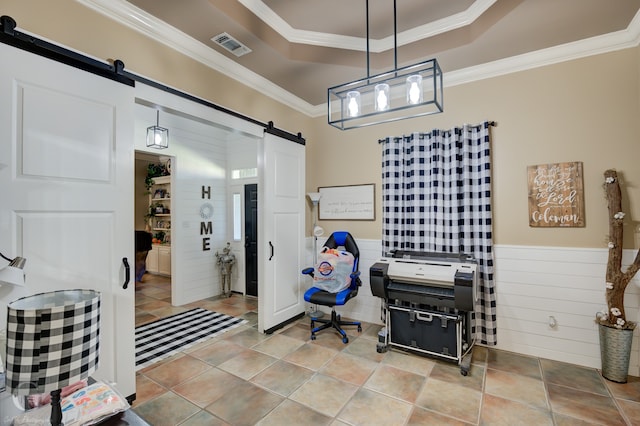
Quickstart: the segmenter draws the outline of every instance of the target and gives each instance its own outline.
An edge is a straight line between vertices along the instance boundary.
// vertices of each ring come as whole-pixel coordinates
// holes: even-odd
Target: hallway
[[[363,324],[363,333],[347,330],[350,340],[346,346],[332,331],[322,332],[314,342],[309,339],[309,319],[304,318],[272,335],[257,333],[257,299],[235,294],[229,298],[204,300],[180,307],[171,307],[167,279],[147,274],[136,290],[136,325],[196,307],[247,318],[248,323],[190,348],[168,359],[144,369],[137,374],[137,398],[132,408],[154,426],[193,425],[475,425],[627,425],[640,424],[640,378],[630,376],[628,384],[618,384],[605,380],[593,369],[476,346],[469,376],[463,377],[455,364],[393,350],[383,354],[375,352],[379,325]]]

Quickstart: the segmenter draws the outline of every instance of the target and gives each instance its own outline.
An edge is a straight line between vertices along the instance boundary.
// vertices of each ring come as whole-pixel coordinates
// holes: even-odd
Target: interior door
[[[244,186],[245,210],[245,251],[246,267],[245,274],[246,294],[250,296],[258,296],[258,200],[258,189],[257,184],[250,184]]]
[[[8,66],[0,67],[0,198],[0,251],[10,256],[26,257],[26,287],[0,290],[0,329],[6,328],[6,303],[25,295],[62,289],[86,288],[101,291],[100,366],[94,377],[115,382],[125,396],[135,394],[134,348],[134,273],[127,289],[123,288],[125,273],[124,258],[134,267],[133,198],[133,88],[0,43],[0,55]]]
[[[304,291],[302,271],[304,257],[305,157],[305,146],[265,132],[263,141],[259,146],[258,162],[260,175],[258,204],[259,216],[258,260],[259,264],[258,282],[259,294],[258,327],[260,331],[270,332],[300,314],[304,313]]]

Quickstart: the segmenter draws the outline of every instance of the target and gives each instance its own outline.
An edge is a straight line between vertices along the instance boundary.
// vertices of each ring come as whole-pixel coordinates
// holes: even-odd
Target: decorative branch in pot
[[[597,320],[599,325],[602,365],[602,373],[605,378],[618,382],[626,382],[633,331],[637,323],[628,321],[625,314],[624,301],[625,290],[631,280],[640,268],[640,250],[637,254],[632,264],[627,267],[626,271],[622,271],[623,235],[623,221],[625,214],[622,210],[621,190],[616,170],[611,169],[604,172],[605,181],[604,185],[608,208],[609,229],[608,258],[606,273],[606,293],[607,313],[598,313]]]

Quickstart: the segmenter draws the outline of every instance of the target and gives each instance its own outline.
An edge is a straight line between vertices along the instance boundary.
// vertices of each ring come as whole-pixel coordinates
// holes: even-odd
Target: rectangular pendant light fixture
[[[397,68],[397,40],[396,1],[394,0],[394,50],[395,68],[391,71],[373,76],[369,76],[369,16],[367,0],[367,76],[362,79],[328,88],[328,123],[338,129],[345,130],[433,114],[443,112],[443,75],[436,58],[401,68]]]
[[[168,129],[159,126],[159,110],[157,110],[157,120],[156,125],[147,128],[146,146],[158,149],[163,149],[168,148]]]

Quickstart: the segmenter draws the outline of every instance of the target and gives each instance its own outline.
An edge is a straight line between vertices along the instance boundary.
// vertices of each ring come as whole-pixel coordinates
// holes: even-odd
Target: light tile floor
[[[305,318],[271,335],[257,333],[257,299],[234,295],[229,298],[203,300],[186,306],[171,307],[168,280],[148,274],[136,287],[136,324],[140,324],[195,307],[200,307],[248,319],[247,324],[192,347],[166,360],[148,367],[137,373],[137,398],[132,408],[154,426],[235,425],[560,425],[640,425],[640,378],[630,377],[627,384],[618,384],[603,379],[597,370],[478,346],[474,349],[472,365],[468,376],[462,376],[458,366],[453,363],[391,350],[382,354],[375,352],[379,325],[363,324],[362,334],[348,329],[349,343],[345,345],[335,333],[326,330],[314,341],[309,340],[309,320]]]

